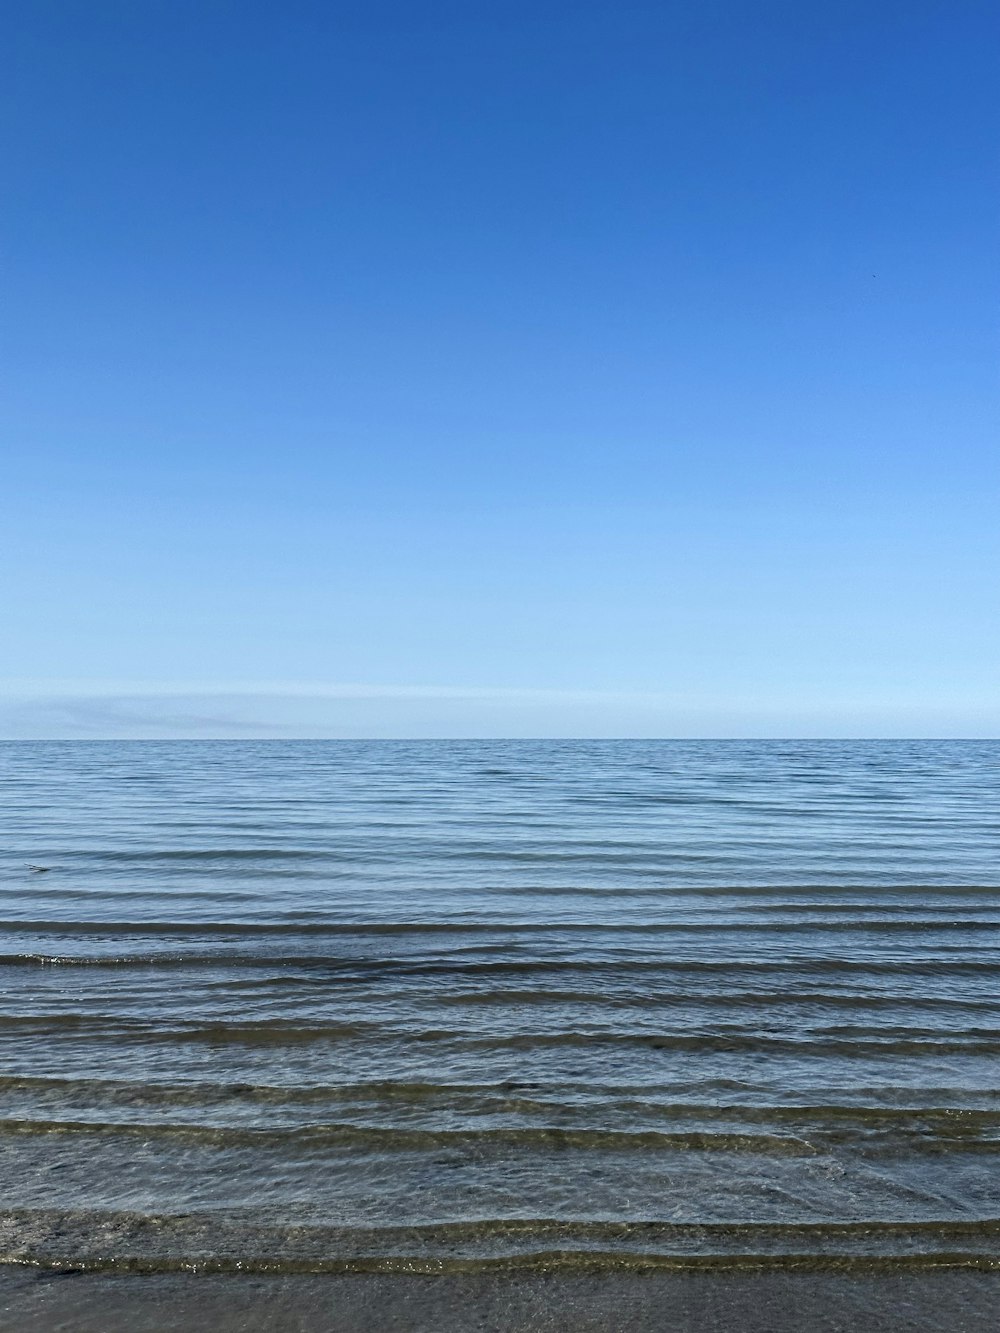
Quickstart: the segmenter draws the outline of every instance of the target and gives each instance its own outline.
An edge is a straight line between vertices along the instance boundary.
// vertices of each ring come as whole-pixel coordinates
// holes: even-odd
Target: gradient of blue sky
[[[975,0],[600,2],[36,0],[5,14],[5,363],[0,729],[7,735],[923,735],[1000,733],[1000,451],[997,447],[998,9]]]

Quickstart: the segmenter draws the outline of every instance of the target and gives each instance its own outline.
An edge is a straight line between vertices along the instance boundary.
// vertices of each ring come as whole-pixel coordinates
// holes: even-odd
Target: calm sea
[[[434,1271],[478,1266],[997,1263],[1000,1226],[1000,742],[79,742],[0,744],[0,1040],[1,1258],[73,1268]]]

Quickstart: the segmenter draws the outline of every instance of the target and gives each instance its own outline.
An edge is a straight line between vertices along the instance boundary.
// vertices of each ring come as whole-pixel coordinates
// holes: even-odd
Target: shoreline
[[[631,1333],[937,1333],[943,1329],[964,1333],[994,1333],[1000,1301],[1000,1270],[936,1269],[867,1275],[816,1270],[809,1272],[662,1272],[599,1274],[471,1274],[432,1276],[381,1274],[272,1276],[171,1274],[137,1275],[47,1271],[6,1265],[0,1269],[0,1325],[25,1333],[190,1333],[210,1327],[214,1333],[424,1333],[586,1333],[627,1329]]]

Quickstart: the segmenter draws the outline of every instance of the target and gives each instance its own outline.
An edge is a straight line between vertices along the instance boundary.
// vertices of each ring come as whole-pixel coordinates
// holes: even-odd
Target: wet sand
[[[135,1276],[42,1273],[22,1268],[0,1269],[0,1327],[21,1333],[183,1333],[207,1329],[221,1333],[419,1333],[594,1333],[617,1329],[637,1333],[921,1333],[994,1333],[1000,1323],[1000,1273],[950,1270],[874,1275],[819,1273],[473,1276],[415,1277],[393,1275],[261,1277],[175,1275]]]

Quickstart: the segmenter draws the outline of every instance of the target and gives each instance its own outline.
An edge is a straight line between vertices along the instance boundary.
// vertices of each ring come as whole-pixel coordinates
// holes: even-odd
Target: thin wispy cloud
[[[779,699],[745,697],[722,707],[709,697],[653,691],[330,683],[310,686],[268,685],[209,689],[161,685],[115,691],[96,685],[78,689],[0,689],[0,739],[276,738],[509,737],[663,737],[850,736],[879,733],[888,736],[984,735],[1000,731],[1000,711],[991,700],[955,699],[950,706],[932,706],[922,697],[856,699],[842,697]]]

